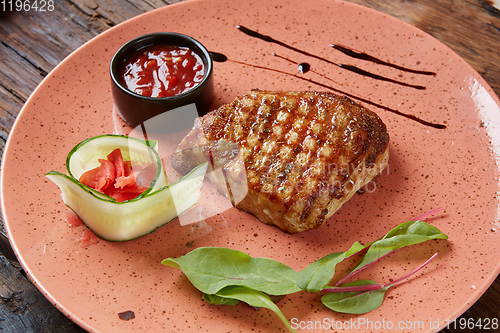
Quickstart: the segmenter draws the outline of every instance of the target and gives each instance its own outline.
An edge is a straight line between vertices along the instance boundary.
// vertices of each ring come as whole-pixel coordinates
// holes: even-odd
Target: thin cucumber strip
[[[88,139],[73,148],[67,159],[68,176],[54,170],[45,175],[58,186],[62,192],[62,198],[65,204],[78,215],[83,222],[99,237],[111,241],[126,241],[143,236],[170,222],[198,201],[201,195],[201,188],[208,164],[201,165],[169,186],[166,178],[156,146],[146,141],[115,135],[107,135]],[[151,183],[151,187],[140,196],[131,200],[120,202],[89,187],[80,183],[75,176],[83,174],[86,168],[94,168],[90,163],[85,162],[86,158],[95,159],[104,158],[117,147],[126,152],[125,156],[135,161],[139,160],[145,163],[156,163],[158,170],[155,178]]]
[[[105,159],[115,148],[120,148],[124,160],[130,160],[145,165],[152,164],[156,164],[156,174],[147,190],[135,199],[140,199],[140,198],[167,185],[168,183],[157,149],[158,143],[152,140],[147,141],[129,137],[122,135],[113,135],[110,134],[93,137],[85,140],[76,145],[69,153],[66,160],[66,167],[68,175],[75,179],[79,179],[83,173],[100,165],[99,159]],[[115,202],[115,200],[89,187],[88,189],[97,195],[102,197],[106,197]]]

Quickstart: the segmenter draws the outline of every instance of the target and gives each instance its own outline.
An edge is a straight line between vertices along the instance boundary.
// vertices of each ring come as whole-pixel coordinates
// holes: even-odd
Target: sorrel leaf
[[[180,258],[168,258],[163,260],[161,264],[181,269],[193,285],[202,292],[208,294],[215,294],[224,287],[231,286],[243,286],[269,294],[276,295],[283,295],[293,293],[300,290],[295,284],[297,272],[286,265],[269,258],[254,258],[243,252],[227,248],[209,247],[204,247],[193,250]]]
[[[419,220],[417,221],[409,221],[399,225],[390,231],[382,238],[370,244],[367,252],[355,268],[347,275],[343,278],[339,280],[335,286],[339,285],[354,274],[367,267],[376,261],[396,250],[404,247],[421,243],[433,239],[448,239],[447,235],[443,234],[439,229]]]
[[[296,332],[276,305],[268,295],[285,295],[302,290],[328,292],[322,298],[323,304],[334,311],[353,314],[362,314],[376,309],[383,303],[384,295],[387,290],[420,270],[436,257],[437,253],[412,272],[386,285],[382,285],[370,280],[363,280],[347,283],[342,283],[349,277],[371,265],[391,252],[403,247],[423,242],[432,239],[447,239],[448,237],[436,228],[422,221],[409,221],[393,229],[380,239],[366,245],[355,242],[348,251],[333,253],[313,262],[298,273],[289,267],[270,258],[254,258],[243,252],[227,248],[207,247],[196,249],[181,257],[163,259],[162,264],[181,269],[193,285],[203,293],[203,299],[212,304],[225,305],[236,305],[240,301],[259,308],[263,307],[274,311],[291,331]],[[363,251],[367,251],[358,265],[348,274],[342,278],[332,287],[327,286],[334,275],[336,265],[349,257]]]
[[[236,299],[227,298],[212,294],[207,294],[203,293],[202,298],[204,300],[211,304],[218,305],[227,305],[232,306],[237,305],[240,301]]]
[[[374,310],[381,306],[383,302],[385,293],[389,287],[384,287],[379,289],[370,291],[344,292],[331,292],[324,295],[321,299],[325,306],[337,312],[353,314],[363,314]],[[339,289],[343,287],[362,286],[377,284],[376,282],[369,280],[361,280],[349,283],[342,284]]]
[[[326,287],[334,275],[336,265],[345,259],[365,249],[363,245],[356,241],[347,252],[338,252],[330,254],[310,264],[305,268],[297,273],[297,286],[302,289],[311,292],[316,292],[321,290]]]
[[[291,332],[296,332],[292,327],[285,316],[281,311],[271,299],[270,297],[262,292],[258,291],[242,286],[229,286],[224,288],[217,292],[216,296],[233,300],[236,300],[244,302],[251,306],[261,308],[266,308],[274,312],[287,327]]]

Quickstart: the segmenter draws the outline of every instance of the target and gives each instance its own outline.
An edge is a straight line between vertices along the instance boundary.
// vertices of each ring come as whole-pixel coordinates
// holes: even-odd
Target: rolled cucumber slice
[[[207,164],[200,165],[188,174],[169,185],[165,175],[160,157],[157,151],[157,143],[153,141],[146,141],[119,135],[104,135],[85,140],[73,148],[67,157],[66,164],[68,175],[55,171],[50,172],[45,175],[58,186],[62,192],[62,198],[65,204],[78,215],[88,228],[101,238],[111,241],[127,241],[143,236],[170,222],[198,201],[201,195],[201,188],[207,168]],[[120,149],[125,160],[131,160],[135,162],[153,163],[157,165],[156,176],[151,183],[149,188],[141,195],[131,200],[120,202],[83,184],[78,181],[79,177],[86,171],[99,165],[98,159],[104,158],[116,148]]]

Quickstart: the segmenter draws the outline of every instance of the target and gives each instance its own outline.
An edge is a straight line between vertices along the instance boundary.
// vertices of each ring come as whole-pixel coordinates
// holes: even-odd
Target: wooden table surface
[[[2,0],[0,6],[0,148],[2,153],[10,131],[18,113],[29,96],[46,75],[61,61],[82,44],[116,24],[143,13],[179,1],[151,0],[62,0],[46,1],[52,11],[41,12],[33,10],[15,10],[16,1]],[[394,16],[415,26],[430,34],[451,48],[476,69],[492,87],[496,94],[500,96],[500,9],[497,1],[467,0],[399,0],[352,0],[352,1]],[[82,332],[83,330],[60,313],[30,282],[16,258],[1,222],[0,227],[0,332]],[[495,281],[487,291],[461,318],[477,320],[500,317],[500,277]],[[442,332],[484,332],[477,328],[472,330],[446,329]],[[9,11],[10,2],[15,6]]]

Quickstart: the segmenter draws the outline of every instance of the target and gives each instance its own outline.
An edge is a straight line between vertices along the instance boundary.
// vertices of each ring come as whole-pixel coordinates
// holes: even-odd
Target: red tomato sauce
[[[137,165],[133,165],[131,161],[124,161],[121,150],[117,148],[107,156],[107,159],[99,159],[100,166],[85,172],[80,177],[79,181],[83,184],[88,186],[121,202],[133,199],[143,193],[154,178],[156,174],[156,165],[151,164],[150,166],[143,168]]]
[[[88,247],[88,246],[96,243],[99,242],[100,238],[94,233],[89,229],[85,229],[79,238],[74,241],[78,243],[79,243],[80,247]]]
[[[125,64],[121,75],[122,83],[130,90],[141,95],[151,97],[168,97],[183,93],[191,89],[201,82],[205,74],[205,67],[201,57],[189,48],[176,46],[162,45],[155,45],[146,48],[131,56]]]

